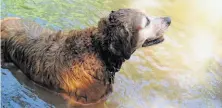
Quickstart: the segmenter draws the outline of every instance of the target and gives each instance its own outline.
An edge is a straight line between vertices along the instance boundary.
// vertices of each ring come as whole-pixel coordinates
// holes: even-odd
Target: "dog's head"
[[[108,49],[111,52],[118,56],[122,56],[126,59],[129,59],[133,52],[137,49],[141,47],[145,47],[153,45],[160,43],[164,41],[163,32],[167,29],[171,22],[171,19],[168,17],[156,17],[148,16],[144,13],[138,10],[134,9],[119,9],[121,10],[111,12],[108,17],[104,18],[101,19],[99,23],[99,30],[103,35],[103,43],[104,47]]]

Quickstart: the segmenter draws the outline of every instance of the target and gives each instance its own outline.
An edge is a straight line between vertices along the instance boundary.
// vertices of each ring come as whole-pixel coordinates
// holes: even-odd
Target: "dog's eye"
[[[148,17],[146,17],[147,21],[147,22],[145,26],[148,26],[150,23],[150,21]]]

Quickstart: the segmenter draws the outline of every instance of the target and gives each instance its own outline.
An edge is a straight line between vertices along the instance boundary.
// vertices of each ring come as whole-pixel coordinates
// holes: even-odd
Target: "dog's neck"
[[[119,56],[111,51],[109,49],[109,44],[104,44],[104,37],[106,37],[105,35],[99,32],[98,28],[94,27],[90,27],[80,31],[78,30],[73,30],[68,33],[72,36],[67,39],[67,42],[72,44],[74,39],[75,39],[76,35],[80,36],[78,37],[80,38],[84,38],[86,43],[84,44],[88,46],[84,46],[87,47],[92,47],[88,49],[98,54],[102,61],[105,65],[105,67],[104,65],[106,71],[104,72],[105,76],[104,82],[109,84],[114,83],[114,77],[115,73],[119,71],[122,65],[122,64],[125,60],[126,59],[122,56]],[[71,46],[75,46],[75,44],[68,46],[72,49],[77,47],[73,47]],[[74,49],[75,51],[78,49]],[[80,52],[82,51],[81,49]]]
[[[125,58],[120,56],[118,56],[114,53],[109,50],[108,49],[109,46],[105,45],[101,42],[105,41],[103,40],[103,36],[102,36],[103,34],[98,32],[98,30],[96,30],[96,33],[95,31],[93,35],[92,33],[92,43],[95,49],[99,54],[106,66],[106,74],[105,72],[106,76],[105,83],[114,83],[114,79],[115,73],[119,71],[122,65],[122,64],[125,60]]]

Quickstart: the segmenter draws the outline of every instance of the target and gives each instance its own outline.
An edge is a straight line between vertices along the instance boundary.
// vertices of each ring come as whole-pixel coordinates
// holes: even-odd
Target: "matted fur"
[[[1,64],[12,62],[26,75],[33,81],[57,92],[63,94],[66,98],[81,104],[89,104],[98,102],[112,92],[112,85],[114,81],[114,74],[119,71],[123,62],[128,59],[129,59],[132,54],[138,47],[139,29],[137,29],[138,21],[132,21],[137,19],[141,20],[145,14],[133,9],[122,9],[117,11],[112,11],[108,17],[102,18],[98,24],[98,27],[92,27],[81,30],[61,31],[54,31],[49,29],[45,29],[34,23],[25,21],[18,18],[6,18],[1,21],[1,45],[2,53]],[[149,45],[160,43],[158,36],[154,41],[148,41],[153,43]]]

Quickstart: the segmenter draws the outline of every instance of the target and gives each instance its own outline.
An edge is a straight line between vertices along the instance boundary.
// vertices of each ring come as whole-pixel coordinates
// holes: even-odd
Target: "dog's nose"
[[[169,17],[164,17],[164,21],[168,24],[166,25],[170,25],[171,23],[171,18]]]

